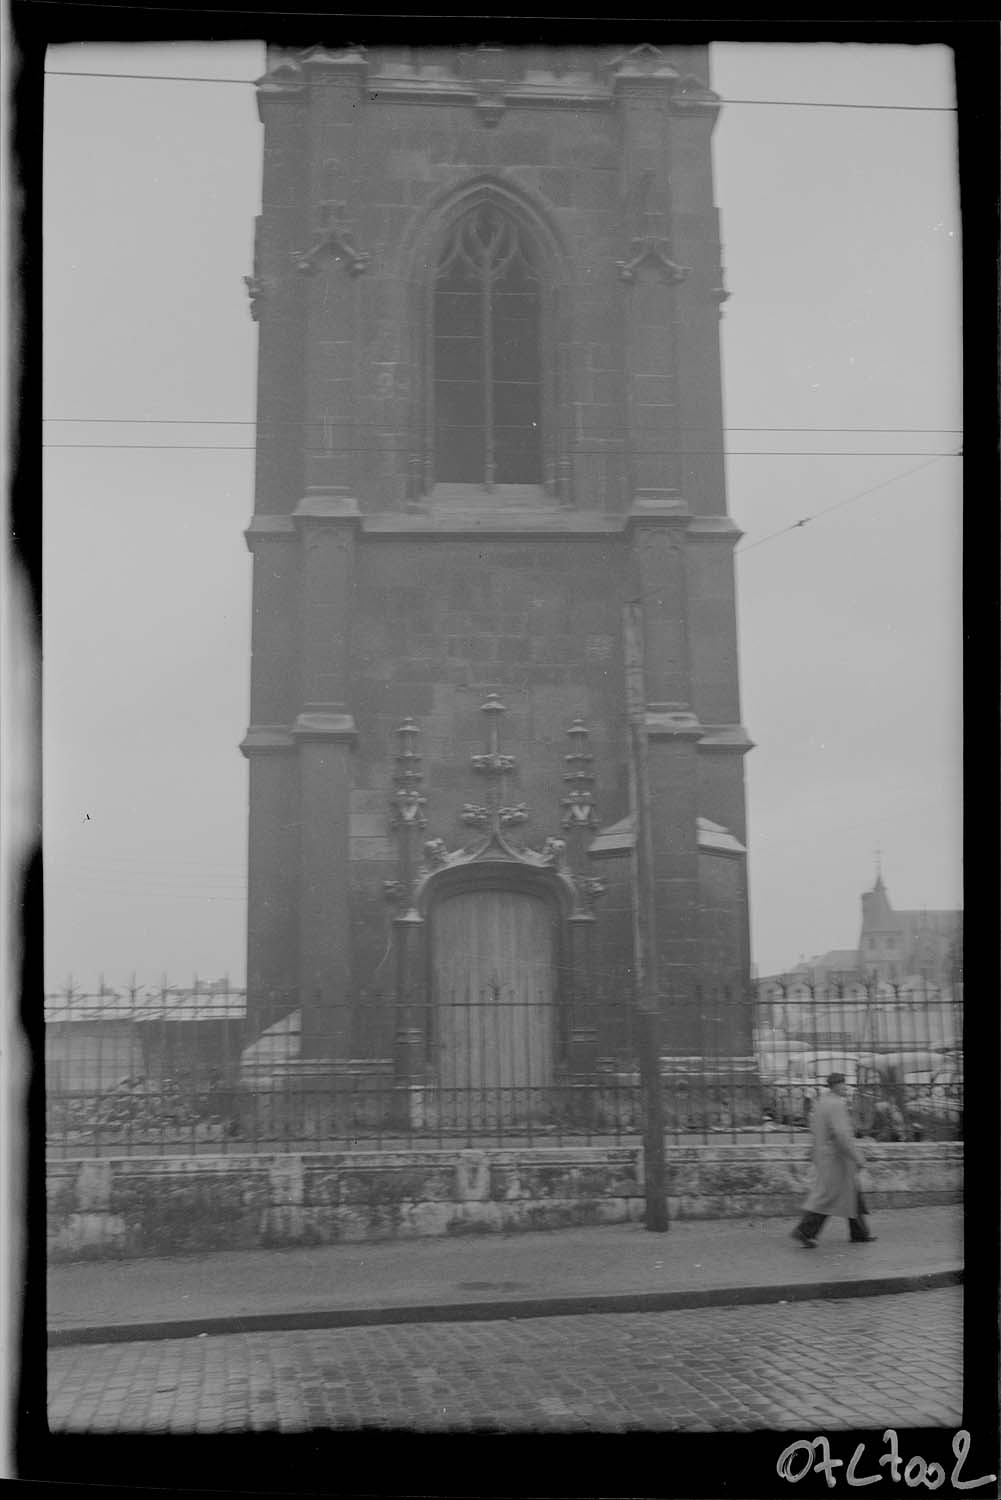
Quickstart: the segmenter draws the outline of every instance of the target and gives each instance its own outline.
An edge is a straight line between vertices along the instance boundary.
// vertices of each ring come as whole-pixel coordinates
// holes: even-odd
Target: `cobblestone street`
[[[194,1433],[390,1427],[427,1431],[608,1431],[628,1429],[688,1431],[959,1425],[962,1399],[962,1292],[952,1289],[851,1299],[652,1313],[601,1314],[481,1322],[384,1326],[73,1346],[49,1354],[49,1420],[54,1432]]]

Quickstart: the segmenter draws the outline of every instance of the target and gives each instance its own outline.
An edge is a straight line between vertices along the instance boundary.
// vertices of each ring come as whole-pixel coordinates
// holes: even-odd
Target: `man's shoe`
[[[791,1237],[797,1240],[802,1247],[811,1249],[816,1248],[816,1241],[810,1237],[797,1225],[791,1232]]]
[[[869,1243],[877,1241],[879,1236],[869,1233],[862,1236],[854,1236],[850,1237],[850,1243]]]

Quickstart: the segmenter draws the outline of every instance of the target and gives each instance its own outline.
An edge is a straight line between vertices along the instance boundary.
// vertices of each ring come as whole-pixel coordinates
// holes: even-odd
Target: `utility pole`
[[[664,1115],[660,1059],[660,1023],[658,969],[655,933],[655,913],[646,730],[646,698],[644,674],[644,642],[642,608],[638,601],[624,605],[623,630],[627,707],[630,741],[630,786],[635,825],[634,856],[634,939],[639,1060],[644,1123],[645,1228],[662,1233],[669,1228],[664,1139]]]

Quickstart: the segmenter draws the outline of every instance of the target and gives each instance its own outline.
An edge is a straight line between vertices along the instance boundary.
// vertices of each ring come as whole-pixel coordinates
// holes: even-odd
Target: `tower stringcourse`
[[[751,1052],[743,757],[752,746],[740,719],[732,550],[741,533],[726,514],[719,344],[724,282],[709,149],[718,109],[703,47],[371,49],[271,49],[257,99],[264,130],[263,192],[247,289],[259,336],[256,508],[246,534],[254,565],[251,721],[241,747],[249,762],[248,1079],[262,1080],[281,1049],[282,1074],[319,1098],[364,1085],[409,1126],[540,1121],[633,1066],[637,974],[653,975],[665,1073],[693,1081],[709,1068],[747,1069]],[[629,625],[639,605],[641,661]]]

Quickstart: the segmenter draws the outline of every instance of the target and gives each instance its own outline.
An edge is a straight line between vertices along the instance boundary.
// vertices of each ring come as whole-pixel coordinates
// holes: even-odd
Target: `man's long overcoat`
[[[831,1216],[855,1217],[857,1213],[857,1169],[864,1164],[864,1157],[856,1144],[848,1109],[844,1098],[828,1090],[815,1104],[811,1121],[814,1143],[813,1161],[816,1174],[816,1182],[804,1205],[804,1211]]]

